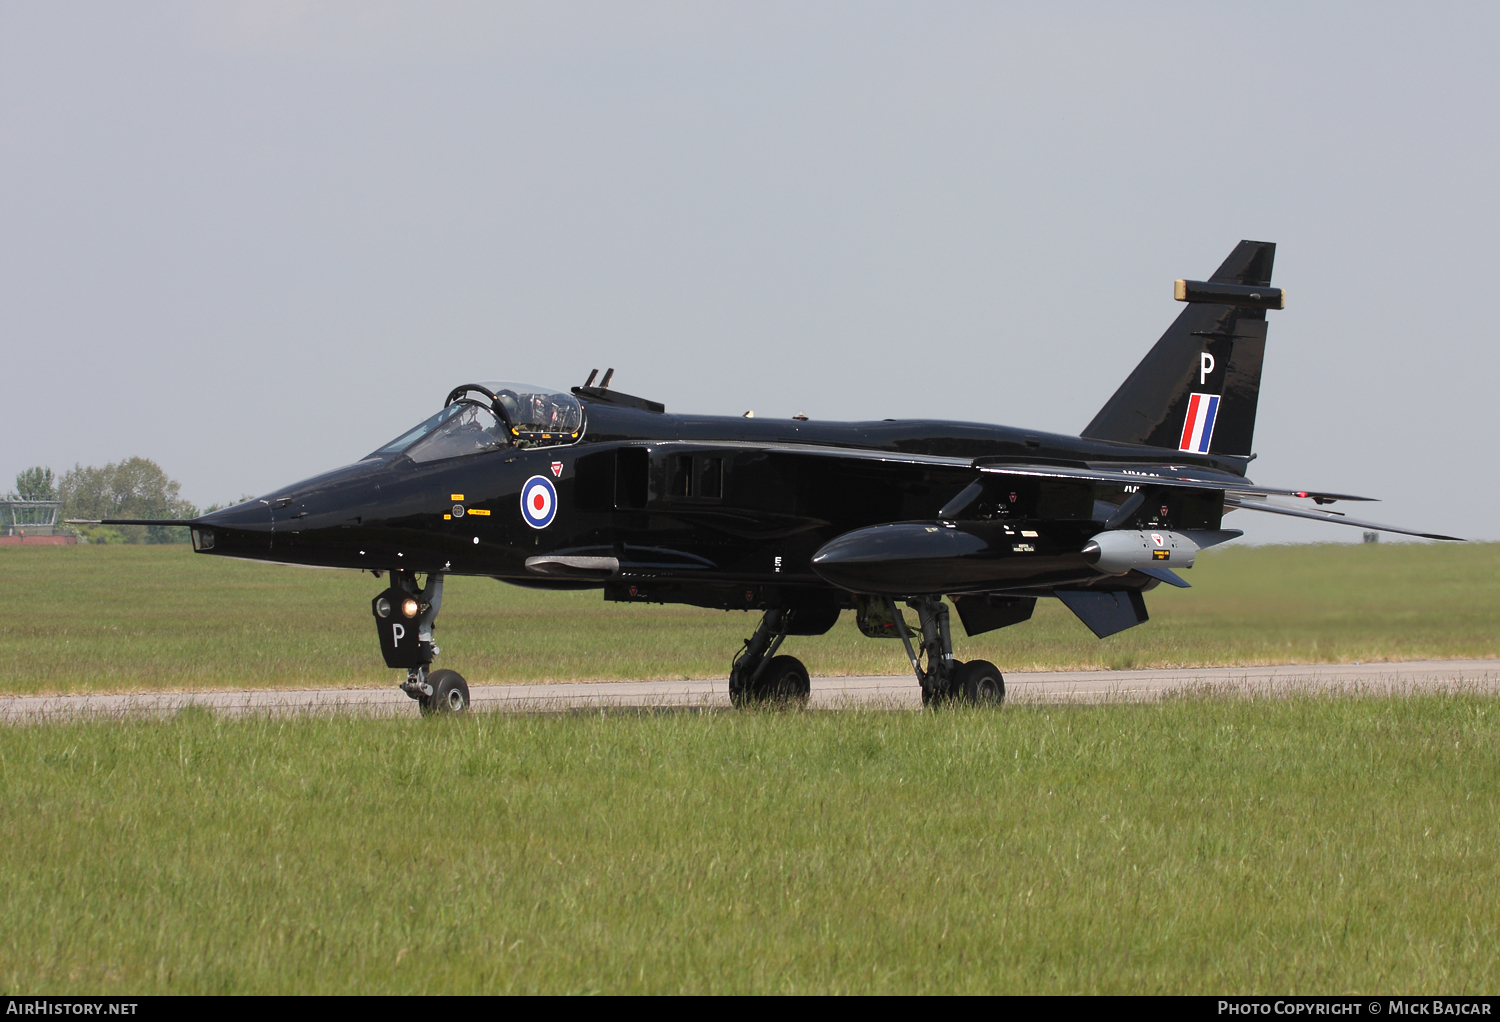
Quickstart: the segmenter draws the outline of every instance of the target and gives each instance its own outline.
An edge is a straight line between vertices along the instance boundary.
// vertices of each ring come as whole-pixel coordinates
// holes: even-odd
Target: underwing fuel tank
[[[1242,535],[1239,530],[1194,530],[1181,532],[1162,530],[1111,530],[1094,535],[1081,550],[1084,561],[1103,575],[1122,575],[1134,570],[1156,568],[1191,568],[1199,551]]]
[[[965,593],[1028,585],[1043,585],[1087,581],[1095,576],[1080,555],[1077,538],[1060,541],[1028,525],[991,522],[933,522],[894,523],[856,530],[833,539],[816,552],[812,559],[813,570],[831,584],[858,593],[901,595],[928,592]]]

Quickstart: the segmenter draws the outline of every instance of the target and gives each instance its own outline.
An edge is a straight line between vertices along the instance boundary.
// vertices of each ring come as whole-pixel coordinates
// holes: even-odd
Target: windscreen
[[[507,444],[505,428],[488,408],[469,402],[459,402],[446,407],[420,424],[376,451],[374,455],[405,453],[414,461],[425,462],[500,449]]]
[[[373,452],[370,457],[381,455],[399,453],[430,432],[456,411],[456,406],[449,406],[436,413],[392,441]]]

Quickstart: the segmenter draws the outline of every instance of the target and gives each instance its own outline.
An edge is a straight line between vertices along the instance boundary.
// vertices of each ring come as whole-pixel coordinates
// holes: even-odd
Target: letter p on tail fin
[[[1275,243],[1242,241],[1207,281],[1176,280],[1174,297],[1188,305],[1084,430],[1082,437],[1194,452],[1244,456],[1251,453],[1267,327],[1265,309],[1284,307],[1284,293],[1270,286]]]

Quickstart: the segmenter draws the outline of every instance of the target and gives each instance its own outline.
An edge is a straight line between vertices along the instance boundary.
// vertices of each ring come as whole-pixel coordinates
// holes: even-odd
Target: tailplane
[[[1088,438],[1202,453],[1247,456],[1251,451],[1267,328],[1265,309],[1285,307],[1283,292],[1270,286],[1276,244],[1243,240],[1207,281],[1177,280],[1175,298],[1189,304],[1080,435]]]

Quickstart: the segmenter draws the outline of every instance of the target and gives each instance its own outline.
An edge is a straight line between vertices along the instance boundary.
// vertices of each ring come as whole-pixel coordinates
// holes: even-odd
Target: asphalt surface
[[[1118,702],[1151,700],[1176,693],[1217,693],[1247,696],[1273,696],[1312,691],[1381,694],[1453,689],[1500,694],[1500,660],[1456,660],[1421,662],[1126,671],[1007,673],[1007,700],[1019,702]],[[92,717],[167,716],[192,705],[231,715],[288,715],[341,713],[382,716],[418,714],[415,703],[395,687],[396,673],[385,688],[182,692],[0,697],[0,721],[13,723]],[[716,680],[562,683],[542,685],[472,685],[471,696],[475,711],[547,712],[620,707],[653,708],[728,708],[727,682]],[[920,707],[920,691],[913,676],[813,678],[811,706],[825,708],[873,706],[897,709]]]

